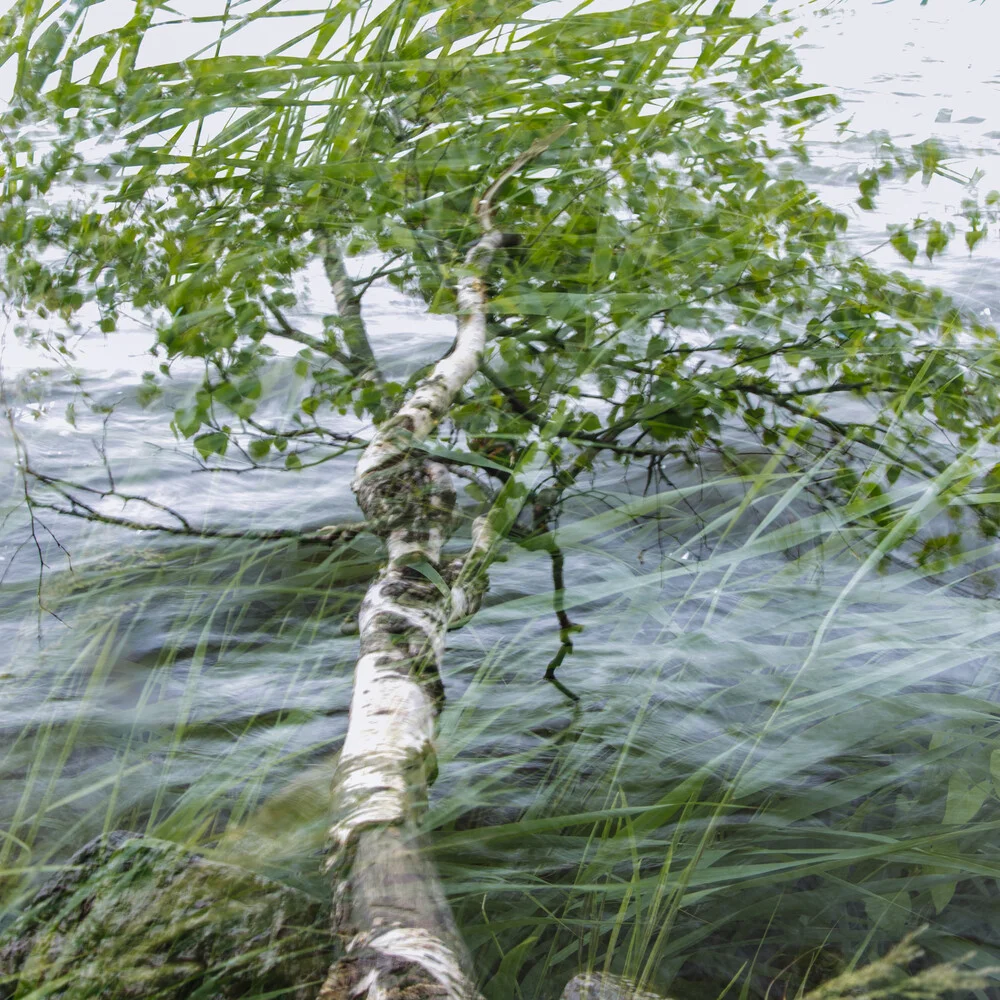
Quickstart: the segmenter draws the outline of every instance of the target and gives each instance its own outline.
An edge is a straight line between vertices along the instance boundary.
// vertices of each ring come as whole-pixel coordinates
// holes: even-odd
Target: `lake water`
[[[981,965],[998,962],[1000,782],[996,644],[1000,629],[989,545],[969,579],[933,580],[904,565],[868,566],[858,539],[838,525],[772,506],[788,483],[774,483],[740,515],[733,514],[751,484],[730,479],[696,492],[697,474],[679,465],[653,499],[642,499],[643,479],[603,468],[563,520],[568,611],[583,628],[558,676],[580,699],[573,703],[541,678],[559,644],[545,554],[516,549],[494,570],[488,602],[473,624],[449,636],[437,782],[427,822],[439,866],[491,998],[511,995],[515,978],[525,997],[557,994],[569,972],[614,950],[616,966],[635,972],[654,954],[657,985],[712,998],[734,976],[758,996],[803,952],[849,956],[929,922],[927,944],[936,957],[954,957],[976,946]],[[103,829],[139,829],[188,843],[215,842],[225,828],[248,824],[252,838],[229,846],[230,855],[323,895],[319,866],[332,758],[345,729],[357,640],[343,629],[379,560],[378,548],[363,541],[341,550],[296,543],[198,542],[127,531],[36,511],[34,536],[22,502],[11,436],[3,436],[0,697],[0,874],[11,913],[28,883]],[[939,137],[960,172],[982,171],[979,192],[1000,187],[1000,80],[995,43],[1000,16],[989,4],[896,2],[801,9],[799,50],[809,76],[836,89],[851,120],[846,140],[832,126],[811,136],[808,178],[827,201],[851,212],[851,244],[894,268],[902,263],[885,244],[887,222],[954,216],[966,192],[945,178],[886,185],[876,213],[856,208],[856,173],[872,162],[871,129],[885,129],[901,144]],[[120,488],[178,509],[196,525],[272,528],[355,520],[350,454],[299,473],[205,473],[168,431],[169,414],[197,385],[197,371],[180,372],[165,399],[145,411],[135,404],[134,382],[150,364],[150,333],[138,323],[111,338],[80,344],[77,380],[65,374],[33,375],[43,359],[4,334],[3,372],[17,425],[36,469],[100,485],[106,460]],[[384,286],[365,312],[375,351],[402,371],[441,353],[453,329]],[[1000,317],[1000,240],[995,226],[971,257],[959,237],[945,255],[909,268],[985,318]],[[305,278],[311,302],[299,318],[306,327],[334,309],[318,269]],[[102,417],[88,411],[88,401],[113,409],[100,455]],[[257,810],[280,791],[285,797],[275,816]],[[138,501],[126,513],[150,515]]]

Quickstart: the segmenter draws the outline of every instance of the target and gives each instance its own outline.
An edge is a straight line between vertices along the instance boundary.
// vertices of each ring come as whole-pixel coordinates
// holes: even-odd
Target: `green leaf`
[[[260,460],[264,458],[269,454],[271,447],[271,440],[266,438],[252,440],[249,445],[249,452],[252,458],[256,460]]]
[[[869,919],[877,930],[896,940],[904,935],[911,913],[911,894],[905,889],[900,889],[886,896],[868,896],[865,901],[865,908]]]
[[[420,573],[433,583],[441,595],[446,598],[450,597],[451,589],[435,567],[425,560],[420,560],[407,564]]]
[[[923,871],[936,876],[930,887],[930,894],[936,913],[941,913],[953,898],[959,881],[952,870],[936,866],[924,866]]]
[[[932,222],[928,233],[925,252],[928,259],[932,259],[937,254],[943,251],[947,247],[949,240],[949,234],[938,221]]]
[[[943,821],[947,825],[964,825],[971,821],[979,811],[990,792],[990,784],[985,781],[974,782],[965,770],[959,770],[952,774],[948,782]]]
[[[934,137],[921,143],[915,144],[912,148],[922,173],[923,184],[928,185],[933,176],[940,170],[940,166],[946,160],[946,151],[942,143]]]
[[[917,246],[905,231],[901,229],[893,233],[890,238],[890,242],[894,249],[909,262],[912,263],[916,258],[918,250]]]
[[[174,416],[174,425],[184,437],[191,437],[201,426],[207,413],[202,407],[190,407],[176,410]]]
[[[980,241],[986,238],[987,232],[985,228],[973,228],[965,233],[965,241],[970,253]]]
[[[507,1000],[517,994],[517,985],[522,967],[538,939],[539,935],[531,935],[509,949],[503,956],[495,974],[483,987],[484,996],[489,1000]]]
[[[162,394],[162,390],[155,380],[155,376],[151,373],[144,373],[142,377],[142,381],[137,390],[137,400],[140,406],[144,409],[150,405]]]
[[[229,434],[224,431],[215,431],[203,434],[194,438],[194,444],[202,458],[206,458],[210,455],[215,454],[224,455],[229,442]]]

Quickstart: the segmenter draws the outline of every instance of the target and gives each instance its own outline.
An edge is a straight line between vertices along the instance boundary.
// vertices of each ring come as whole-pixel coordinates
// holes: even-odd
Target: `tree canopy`
[[[43,8],[24,0],[6,14],[4,60],[16,66],[15,101],[4,116],[3,285],[32,336],[53,318],[114,329],[124,307],[144,310],[155,324],[159,367],[142,388],[149,397],[176,357],[203,358],[206,378],[195,402],[175,413],[175,426],[202,453],[259,463],[277,448],[290,468],[324,453],[338,412],[380,420],[400,403],[407,385],[382,378],[364,332],[362,305],[373,276],[384,276],[438,313],[453,312],[464,251],[474,237],[473,199],[499,168],[542,138],[547,149],[506,183],[497,224],[513,236],[489,274],[489,350],[480,372],[448,416],[443,441],[476,465],[495,461],[540,438],[566,481],[605,450],[631,461],[724,446],[738,424],[770,446],[792,434],[796,453],[827,448],[829,433],[892,459],[879,470],[891,483],[905,465],[927,469],[918,456],[921,441],[941,430],[967,446],[993,424],[997,410],[995,336],[935,289],[845,253],[838,243],[847,223],[796,178],[808,125],[833,109],[833,95],[802,80],[793,52],[764,15],[734,16],[732,2],[647,2],[621,9],[550,12],[551,4],[338,3],[313,14],[270,2],[243,13],[238,4],[193,18],[217,32],[218,42],[180,53],[168,40],[185,15],[162,3],[142,1],[129,18],[109,23],[104,4],[68,2]],[[301,346],[299,406],[279,422],[260,422],[261,370],[281,339]],[[316,256],[323,260],[340,307],[317,333],[295,328],[293,278]],[[861,205],[871,206],[881,179],[900,169],[942,170],[940,150],[927,143],[908,159],[891,151],[861,177]],[[227,54],[245,34],[276,19],[302,26],[287,42],[260,54]],[[863,421],[811,419],[837,393],[851,393],[867,404]],[[883,492],[886,479],[858,485],[846,467],[837,481],[852,496]],[[930,258],[948,242],[945,227],[926,224],[923,252]],[[344,259],[377,253],[371,275],[349,279]],[[901,227],[891,240],[905,258],[919,251],[911,231]]]

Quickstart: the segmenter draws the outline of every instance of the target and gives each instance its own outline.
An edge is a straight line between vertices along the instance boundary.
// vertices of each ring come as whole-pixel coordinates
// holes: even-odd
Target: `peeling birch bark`
[[[389,561],[366,593],[359,616],[360,648],[347,733],[334,786],[334,822],[330,831],[336,931],[346,940],[346,956],[333,965],[317,1000],[423,1000],[434,997],[464,1000],[478,998],[467,951],[458,932],[433,865],[419,847],[418,826],[436,769],[434,743],[436,719],[443,696],[440,670],[448,625],[476,612],[486,589],[486,571],[495,539],[487,518],[475,521],[471,549],[463,561],[444,565],[441,548],[451,533],[457,495],[447,468],[414,451],[448,412],[457,394],[479,367],[485,346],[487,290],[482,275],[497,250],[517,241],[493,228],[492,199],[504,182],[562,133],[558,133],[532,146],[499,175],[474,208],[483,234],[467,253],[458,287],[458,327],[455,343],[394,416],[382,423],[358,462],[353,488],[366,519],[386,541]]]

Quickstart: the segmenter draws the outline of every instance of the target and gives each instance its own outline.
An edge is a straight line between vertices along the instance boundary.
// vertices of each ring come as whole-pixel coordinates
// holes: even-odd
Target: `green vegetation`
[[[105,849],[92,844],[75,854],[66,874],[57,876],[6,932],[16,945],[0,949],[0,991],[7,998],[6,978],[15,973],[21,977],[17,995],[55,995],[71,1000],[90,1000],[116,990],[117,995],[185,999],[196,995],[222,998],[267,995],[292,995],[299,983],[321,980],[328,962],[329,936],[317,918],[319,905],[306,894],[240,869],[207,861],[166,842],[120,834],[109,838]]]
[[[108,3],[17,1],[0,25],[0,61],[16,70],[16,100],[1,117],[0,288],[25,335],[63,356],[92,324],[112,336],[137,312],[155,331],[156,368],[140,384],[138,402],[171,424],[205,468],[274,470],[321,494],[427,371],[398,373],[367,331],[363,311],[381,279],[432,314],[452,315],[483,189],[537,141],[546,146],[498,192],[496,225],[511,236],[487,272],[487,356],[424,449],[462,476],[465,524],[503,495],[523,504],[482,612],[449,639],[436,785],[424,826],[488,1000],[555,996],[579,968],[611,971],[681,999],[794,995],[861,995],[936,995],[974,982],[924,974],[882,990],[892,966],[920,972],[905,936],[928,924],[920,939],[931,960],[995,966],[1000,768],[994,645],[1000,340],[941,292],[847,253],[839,241],[848,223],[797,179],[809,125],[836,110],[832,96],[806,82],[766,16],[732,17],[732,4],[652,0],[619,10],[557,14],[534,3],[333,2],[320,11],[231,2],[199,20],[213,39],[180,55],[166,37],[186,17],[158,0],[142,0],[127,19],[88,29]],[[212,851],[325,898],[317,857],[328,821],[329,756],[343,734],[356,644],[345,628],[383,554],[360,528],[326,543],[290,509],[279,533],[216,507],[216,528],[131,495],[122,476],[96,482],[50,470],[12,420],[25,491],[9,497],[48,571],[10,575],[4,615],[26,616],[4,684],[11,717],[0,766],[0,878],[12,912],[33,879],[98,833],[125,827]],[[904,154],[886,145],[859,184],[862,209],[895,174],[947,170],[942,149],[927,142]],[[314,331],[299,322],[301,273],[319,260],[339,307]],[[902,259],[940,254],[951,229],[927,220],[890,234]],[[55,509],[87,521],[64,571],[45,535]],[[241,36],[294,15],[294,47],[246,55]],[[966,202],[969,250],[982,238],[998,198]],[[113,436],[116,414],[94,397],[95,413],[69,416]],[[193,537],[123,536],[116,523]]]

